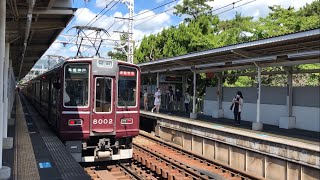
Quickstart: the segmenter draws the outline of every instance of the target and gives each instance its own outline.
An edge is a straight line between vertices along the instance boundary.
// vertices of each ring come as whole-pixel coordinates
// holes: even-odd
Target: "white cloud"
[[[96,14],[91,11],[87,8],[81,8],[77,10],[75,14],[76,17],[75,22],[76,25],[85,25],[93,19],[96,15]]]
[[[140,11],[138,14],[144,13],[144,14],[141,15],[136,18],[135,24],[136,24],[135,28],[142,31],[153,31],[165,26],[169,24],[170,22],[170,15],[164,13],[156,15],[155,14],[155,13],[151,11],[143,10],[144,11]],[[145,13],[143,12],[147,12]]]
[[[108,4],[114,0],[96,0],[96,5],[95,3],[96,7],[101,8],[105,8],[107,4]]]
[[[217,14],[222,13],[219,16],[222,19],[230,19],[234,17],[236,12],[240,12],[243,16],[252,16],[255,18],[261,17],[265,17],[270,11],[268,7],[271,6],[275,5],[279,5],[284,8],[288,8],[289,6],[293,6],[296,10],[302,7],[307,3],[311,4],[310,3],[314,1],[315,0],[271,0],[263,1],[259,0],[249,3],[253,0],[247,0],[236,3],[235,3],[234,7],[236,7],[242,4],[246,5],[231,10],[233,6],[231,5],[229,6],[213,12],[213,13]],[[207,3],[213,8],[211,9],[216,9],[232,3],[231,2],[227,4],[226,3],[226,2],[221,0],[216,1],[211,2]],[[222,12],[224,11],[228,11],[224,13],[223,13]]]

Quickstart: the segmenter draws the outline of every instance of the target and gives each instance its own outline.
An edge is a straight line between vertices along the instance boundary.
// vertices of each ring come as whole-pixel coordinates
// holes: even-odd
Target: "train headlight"
[[[131,118],[122,118],[121,120],[121,124],[126,124],[124,125],[129,124],[133,124],[133,119]]]
[[[83,120],[81,119],[72,119],[68,120],[68,125],[71,126],[82,126],[83,122]]]

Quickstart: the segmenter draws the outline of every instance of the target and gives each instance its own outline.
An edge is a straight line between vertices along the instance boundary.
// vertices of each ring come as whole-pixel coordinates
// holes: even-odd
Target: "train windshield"
[[[88,93],[89,71],[89,64],[85,64],[83,63],[81,64],[69,64],[65,66],[65,72],[64,99],[63,97],[64,102],[64,106],[69,107],[83,107],[88,106]]]
[[[137,96],[136,92],[137,88],[137,69],[135,68],[127,67],[123,66],[119,66],[119,73],[118,92],[118,106],[123,107],[136,106],[136,100]]]

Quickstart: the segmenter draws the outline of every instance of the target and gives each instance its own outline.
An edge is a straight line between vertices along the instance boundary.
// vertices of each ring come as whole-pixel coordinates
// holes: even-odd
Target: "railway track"
[[[85,168],[86,172],[90,175],[92,179],[97,180],[121,179],[122,180],[129,179],[158,180],[162,179],[175,180],[182,179],[186,180],[211,179],[231,179],[235,180],[246,179],[260,179],[241,171],[236,170],[216,162],[213,162],[197,155],[182,149],[178,146],[164,141],[158,138],[152,136],[144,132],[140,132],[140,135],[133,140],[133,159],[129,162],[120,162],[114,165],[103,166],[94,166]]]
[[[245,172],[234,169],[230,167],[217,162],[210,161],[205,158],[185,150],[178,146],[164,141],[159,138],[154,137],[147,133],[140,131],[140,135],[134,139],[133,143],[134,147],[134,159],[154,171],[162,177],[170,179],[218,179],[260,179]]]
[[[151,180],[156,179],[153,175],[153,174],[147,171],[142,169],[141,165],[140,167],[138,163],[131,162],[133,163],[121,163],[114,165],[96,166],[86,167],[85,169],[86,173],[90,176],[92,180],[132,180],[145,179],[149,179]]]

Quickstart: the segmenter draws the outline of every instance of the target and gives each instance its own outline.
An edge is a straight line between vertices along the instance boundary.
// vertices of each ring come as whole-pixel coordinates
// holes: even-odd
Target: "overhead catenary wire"
[[[88,23],[87,25],[91,26],[96,22],[108,12],[116,5],[121,1],[119,0],[118,1],[114,3],[111,7],[100,16],[94,20],[91,24]],[[112,2],[114,2],[113,0]]]
[[[114,0],[112,0],[110,3],[106,4],[106,6],[97,14],[96,15],[96,16],[87,23],[87,26],[96,18],[107,8],[110,4],[114,2]]]
[[[78,18],[83,11],[88,5],[89,4],[86,0],[84,6],[78,14],[73,18],[69,24],[73,24],[71,23]],[[61,51],[65,46],[64,45],[59,49],[53,54],[55,55]],[[69,39],[69,42],[77,36],[75,34],[74,37]],[[66,32],[70,31],[72,28],[71,26]]]
[[[91,26],[96,22],[115,6],[117,4],[121,1],[119,0],[115,3],[106,11],[101,15],[100,15],[106,8],[112,4],[115,0],[112,1],[105,6],[96,16],[87,23],[87,26]],[[133,17],[141,16],[142,15],[146,13],[150,12],[154,10],[165,6],[172,3],[176,2],[178,0],[172,0],[172,1],[165,3],[159,6],[155,7],[151,9],[135,15]],[[111,29],[112,27],[116,22],[114,22],[110,27],[108,27],[107,31]],[[118,21],[117,22],[124,21],[125,19]],[[70,41],[73,39],[75,38],[71,38]],[[82,12],[84,8],[83,8],[81,12]],[[166,12],[168,11],[170,10],[166,10]],[[77,35],[73,36],[76,37],[76,36]],[[63,48],[62,46],[61,50]],[[174,8],[169,8],[172,9]]]
[[[99,17],[98,18],[99,14],[100,14],[106,9],[107,9],[109,5],[115,1],[116,0],[114,0],[112,1],[105,6],[105,8],[104,8],[92,19],[87,23],[87,27],[88,25],[91,26],[105,14],[109,11],[117,4],[121,1],[119,0],[115,3],[106,11]],[[55,55],[60,52],[64,47],[65,49],[65,45],[63,45],[60,49],[55,52]],[[70,38],[68,42],[70,42],[76,37],[77,37],[75,33],[74,37]],[[79,16],[80,14],[87,5],[87,2],[86,5],[81,11],[78,15]],[[68,30],[69,31],[71,28]]]
[[[91,46],[90,46],[81,53],[83,54],[87,51],[93,47]],[[122,27],[123,27],[125,23],[121,23],[123,24],[119,26],[116,30],[117,31]],[[110,36],[112,36],[116,33],[114,33]]]
[[[231,5],[233,5],[234,7],[235,4],[240,2],[244,0],[239,0],[234,2],[233,2],[229,4],[222,6],[213,10],[208,11],[211,13],[215,11],[217,11],[221,9],[225,8]]]
[[[239,7],[249,4],[256,1],[257,0],[252,0],[250,1],[245,3],[238,6],[235,6],[227,10],[221,12],[217,14],[214,15],[219,15],[232,10]]]
[[[101,10],[91,21],[89,21],[88,25],[91,26],[96,22],[115,6],[117,4],[121,1],[119,0],[116,2],[115,3],[115,0],[112,1],[106,5],[106,7]],[[214,15],[217,15],[230,11],[234,9],[256,1],[257,0],[253,0],[249,2],[242,4],[238,6],[234,6],[237,2],[238,3],[244,0],[240,0],[236,1],[218,8],[208,12],[212,12],[217,11],[232,5],[233,5],[233,7],[232,8],[219,13]],[[147,22],[156,17],[173,9],[174,7],[171,8],[166,10],[159,13],[155,14],[145,17],[136,20],[134,21],[139,21],[145,19],[146,20],[135,25],[135,28],[140,25]],[[178,0],[173,0],[171,1],[166,3],[159,6],[153,8],[149,10],[145,11],[142,12],[133,16],[133,17],[137,17],[152,11],[156,9],[160,8],[172,3],[176,2]],[[117,23],[115,22],[120,22],[125,20],[127,19],[123,19],[119,21],[115,21],[112,25],[108,27],[108,31],[109,30]],[[109,9],[102,14],[100,14],[112,4],[110,3],[114,3]],[[179,26],[181,24],[174,26],[173,27]],[[72,39],[71,37],[70,42]],[[61,50],[63,48],[62,46]],[[149,18],[147,19],[145,18]]]
[[[81,10],[76,16],[72,18],[71,22],[68,24],[72,24],[80,15],[87,6],[88,6],[88,1],[87,3],[86,1],[84,6]],[[66,31],[68,32],[72,27],[71,27]]]
[[[133,18],[136,17],[140,16],[146,13],[151,12],[154,10],[158,9],[172,3],[176,2],[178,0],[173,0],[171,1],[166,3],[159,6],[153,8],[146,11],[144,11],[133,16]],[[117,22],[119,22],[127,20],[128,19],[122,19],[120,20],[115,22],[107,29],[109,29]],[[155,15],[150,15],[152,16],[148,16],[137,20],[133,20],[136,21],[147,18]],[[173,9],[173,8],[174,7],[170,8],[170,10]],[[166,10],[166,12],[169,11],[169,10]],[[181,1],[179,4],[182,3]]]
[[[174,9],[175,7],[176,6],[184,2],[182,1],[179,3],[178,3],[174,6],[166,10],[162,11],[158,13],[153,14],[149,16],[143,17],[139,19],[135,19],[134,21],[138,21],[151,17],[159,15],[167,12]]]
[[[156,14],[146,17],[146,18],[150,17],[150,18],[144,21],[139,23],[134,26],[135,28],[140,25],[158,16],[162,14],[171,10],[172,9],[169,9],[160,13]],[[141,20],[146,19],[144,18],[140,18],[142,19],[138,19]]]
[[[211,13],[227,7],[231,5],[233,5],[233,8],[227,10],[220,13],[215,14],[213,15],[218,15],[231,10],[244,5],[247,4],[251,3],[252,2],[257,0],[253,0],[249,2],[243,4],[235,7],[234,5],[239,2],[244,1],[242,0],[237,0],[239,1],[233,2],[231,3],[223,6],[213,10],[208,11]],[[137,24],[136,26],[137,26],[146,22],[154,18],[159,15],[168,11],[169,10],[164,10],[166,11],[163,11],[159,13],[146,17],[139,19],[137,20],[140,20],[146,18],[151,17],[151,18],[143,22]],[[174,27],[181,25],[179,24],[175,26]],[[175,7],[171,8],[172,9]]]
[[[171,1],[166,3],[159,6],[155,7],[151,9],[135,15],[133,17],[139,16],[144,14],[148,12],[150,12],[154,10],[162,7],[177,1],[178,0],[173,0]]]

